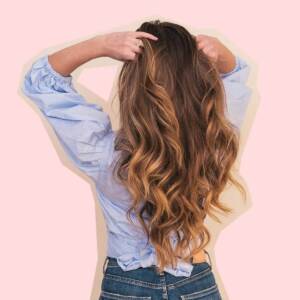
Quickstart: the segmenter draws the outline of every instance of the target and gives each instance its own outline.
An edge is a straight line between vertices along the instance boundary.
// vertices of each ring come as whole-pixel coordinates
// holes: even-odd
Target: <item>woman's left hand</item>
[[[209,58],[213,63],[215,63],[219,71],[220,72],[224,73],[228,72],[234,68],[236,62],[235,61],[235,57],[234,55],[218,38],[202,34],[198,34],[200,35],[194,36],[194,37],[197,43],[197,46],[198,50],[202,50]]]

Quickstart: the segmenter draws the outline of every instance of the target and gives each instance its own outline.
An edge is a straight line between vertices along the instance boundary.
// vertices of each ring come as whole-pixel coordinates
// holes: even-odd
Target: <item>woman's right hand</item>
[[[126,31],[124,32],[114,32],[102,35],[99,35],[93,38],[95,42],[100,44],[102,48],[101,53],[111,58],[116,59],[121,61],[134,60],[138,54],[142,52],[143,42],[138,38],[148,38],[155,41],[159,39],[150,33],[138,31],[137,32],[133,31]]]

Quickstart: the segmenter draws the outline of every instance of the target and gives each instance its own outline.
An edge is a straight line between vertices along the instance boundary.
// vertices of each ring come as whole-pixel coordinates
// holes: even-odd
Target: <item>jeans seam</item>
[[[208,288],[204,289],[203,290],[188,294],[182,295],[181,294],[181,299],[186,300],[198,299],[198,297],[205,297],[214,293],[218,291],[218,288],[216,284],[214,284],[214,285]]]
[[[105,278],[120,282],[122,282],[135,285],[141,286],[149,288],[160,289],[162,289],[162,284],[156,284],[148,282],[141,281],[136,279],[125,277],[127,278],[117,275],[115,275],[106,273],[105,276]]]
[[[122,299],[131,300],[129,299],[136,300],[136,299],[143,300],[150,300],[151,298],[151,296],[136,296],[122,295],[115,293],[110,292],[102,290],[100,296],[106,296],[110,298],[111,299],[116,299],[114,300]]]
[[[211,269],[209,268],[205,268],[207,269],[203,270],[200,272],[189,277],[176,282],[168,285],[169,288],[173,289],[180,286],[184,285],[199,279],[203,277],[211,274]]]

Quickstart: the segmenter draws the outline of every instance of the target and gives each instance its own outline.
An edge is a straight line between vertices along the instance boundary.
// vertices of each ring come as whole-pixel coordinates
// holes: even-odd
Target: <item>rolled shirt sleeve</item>
[[[239,56],[236,56],[236,64],[233,70],[227,73],[221,73],[220,75],[224,86],[226,102],[226,115],[233,125],[240,131],[242,125],[244,120],[249,102],[252,94],[252,90],[247,84],[248,76],[249,78],[250,68],[247,62]]]
[[[22,91],[39,109],[52,127],[66,154],[76,167],[93,179],[97,181],[98,172],[105,166],[108,161],[113,149],[113,132],[109,115],[104,111],[100,105],[87,102],[84,97],[77,92],[73,85],[73,79],[72,75],[64,76],[55,71],[49,62],[48,55],[44,55],[35,61],[26,73],[22,85]]]

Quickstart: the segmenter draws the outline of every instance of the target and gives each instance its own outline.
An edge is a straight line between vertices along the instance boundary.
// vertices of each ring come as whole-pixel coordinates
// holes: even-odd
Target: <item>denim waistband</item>
[[[109,261],[110,265],[118,266],[118,263],[116,258],[114,257],[106,256],[106,257],[103,264],[103,275],[105,271]],[[203,249],[208,258],[209,262],[205,261],[207,263],[212,267],[212,261],[209,252],[205,249]],[[191,264],[195,266],[196,265],[204,263],[202,262],[192,262],[192,257],[191,259]],[[155,266],[150,266],[153,267]]]

